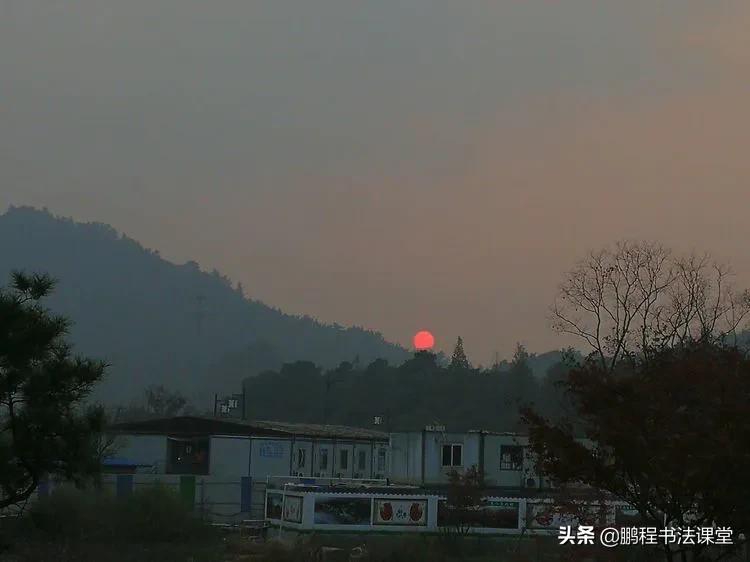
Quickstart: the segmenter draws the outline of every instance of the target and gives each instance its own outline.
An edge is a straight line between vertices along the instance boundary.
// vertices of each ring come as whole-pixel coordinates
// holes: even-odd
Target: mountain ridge
[[[409,357],[409,351],[360,326],[345,327],[337,323],[325,323],[305,315],[293,315],[246,296],[218,271],[204,272],[196,261],[175,264],[110,226],[99,222],[84,223],[54,215],[45,209],[10,206],[0,219],[0,286],[6,285],[12,269],[48,273],[60,281],[47,303],[53,311],[73,319],[70,336],[77,352],[101,358],[112,365],[96,394],[102,401],[119,403],[136,398],[147,384],[164,384],[205,401],[212,392],[239,392],[243,378],[294,360],[311,360],[329,369],[344,360],[368,362],[380,357],[396,363]]]

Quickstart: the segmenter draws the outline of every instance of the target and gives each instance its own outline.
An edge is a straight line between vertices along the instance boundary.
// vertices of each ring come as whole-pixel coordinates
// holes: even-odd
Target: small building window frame
[[[319,463],[318,463],[320,471],[324,471],[328,470],[328,460],[329,452],[328,448],[324,447],[325,448],[320,448],[319,453]]]
[[[521,445],[508,444],[500,446],[500,471],[521,471],[523,467],[524,447]]]
[[[344,470],[344,471],[348,470],[349,466],[349,449],[341,449],[339,452],[339,466],[340,470]]]
[[[463,467],[463,443],[444,443],[441,448],[441,466],[444,468],[458,468]]]
[[[386,471],[387,459],[387,450],[384,448],[379,448],[377,454],[377,472],[382,474]]]

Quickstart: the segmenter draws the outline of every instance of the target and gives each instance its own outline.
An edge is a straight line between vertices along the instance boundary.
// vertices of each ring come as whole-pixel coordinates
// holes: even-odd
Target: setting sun
[[[423,330],[416,333],[413,339],[413,344],[416,350],[427,350],[433,347],[435,343],[434,336],[428,331]]]

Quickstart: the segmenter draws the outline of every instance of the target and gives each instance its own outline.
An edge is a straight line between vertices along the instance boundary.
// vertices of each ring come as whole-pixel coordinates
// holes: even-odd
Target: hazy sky
[[[178,263],[194,258],[205,268],[223,270],[253,296],[291,312],[370,327],[405,345],[417,329],[431,328],[445,350],[462,334],[470,359],[487,364],[496,350],[508,356],[517,340],[540,352],[567,343],[551,331],[546,316],[561,276],[586,251],[626,237],[656,239],[679,248],[709,250],[732,263],[741,283],[750,284],[750,32],[750,4],[745,0],[263,0],[0,0],[0,206],[30,204],[78,219],[107,222]]]

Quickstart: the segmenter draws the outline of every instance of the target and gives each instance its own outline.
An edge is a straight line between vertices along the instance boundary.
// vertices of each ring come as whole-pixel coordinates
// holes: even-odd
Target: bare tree
[[[162,385],[150,385],[144,392],[146,403],[146,408],[149,414],[157,416],[170,417],[180,414],[187,405],[187,401],[178,391],[170,391]]]
[[[584,340],[591,348],[593,356],[610,372],[622,358],[635,358],[663,348],[700,340],[724,341],[729,337],[736,337],[736,332],[750,311],[750,292],[737,293],[731,283],[732,272],[728,267],[718,263],[706,255],[680,256],[656,243],[623,241],[597,252],[592,252],[568,273],[561,284],[558,296],[552,310],[553,327],[560,332],[574,335]]]

